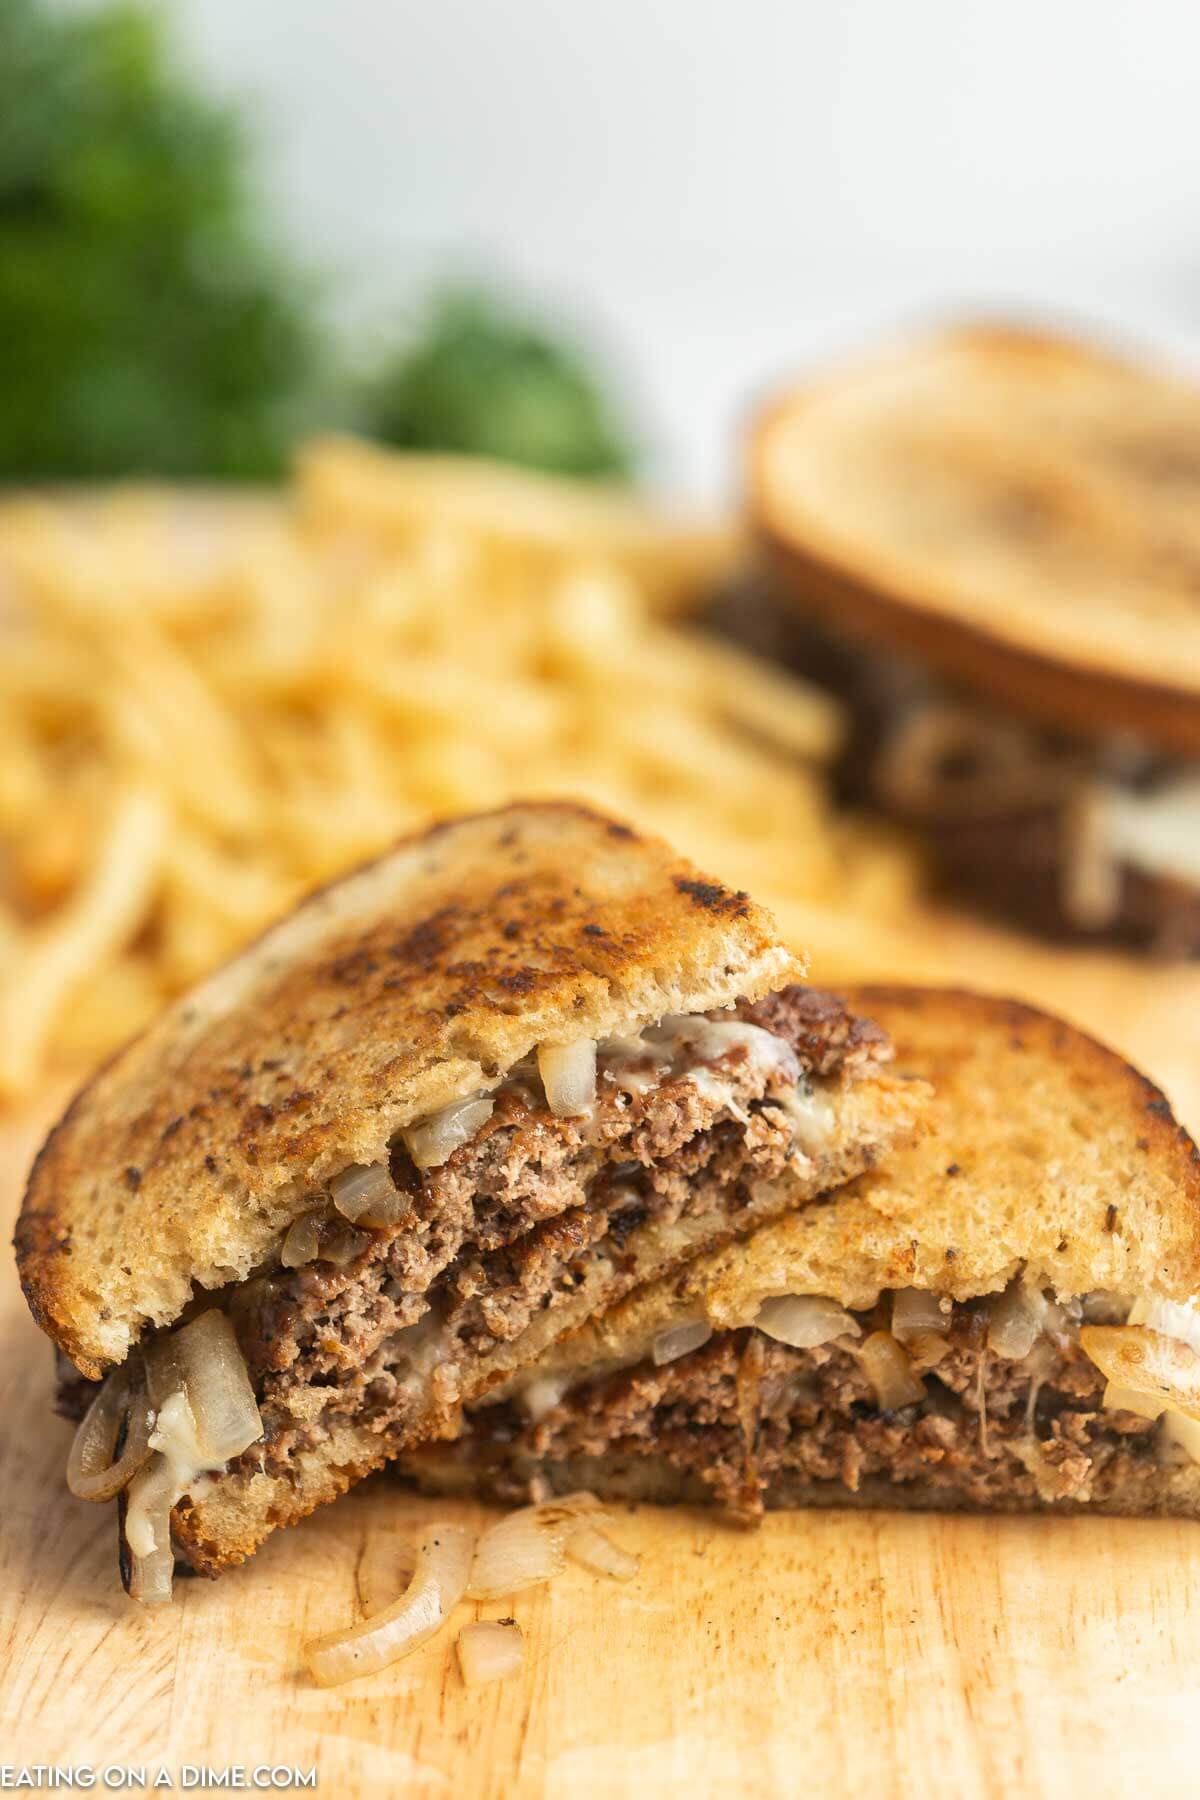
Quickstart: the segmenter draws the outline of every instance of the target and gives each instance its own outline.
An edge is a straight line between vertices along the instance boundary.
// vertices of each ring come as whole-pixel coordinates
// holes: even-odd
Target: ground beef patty
[[[658,1369],[649,1364],[574,1391],[535,1425],[513,1405],[486,1408],[474,1416],[473,1453],[490,1472],[487,1486],[510,1499],[540,1494],[555,1466],[587,1459],[630,1463],[643,1456],[667,1464],[685,1478],[683,1492],[704,1493],[746,1519],[768,1507],[791,1504],[815,1482],[856,1494],[864,1484],[919,1482],[948,1508],[1022,1509],[1058,1500],[1087,1500],[1112,1479],[1151,1481],[1158,1468],[1155,1423],[1134,1414],[1102,1409],[1105,1378],[1070,1337],[1043,1338],[1029,1360],[1011,1362],[987,1350],[985,1311],[957,1305],[945,1339],[923,1338],[911,1358],[926,1384],[925,1400],[891,1413],[881,1411],[856,1355],[833,1345],[800,1352],[750,1331],[720,1334],[702,1349]],[[864,1333],[883,1322],[862,1314]]]

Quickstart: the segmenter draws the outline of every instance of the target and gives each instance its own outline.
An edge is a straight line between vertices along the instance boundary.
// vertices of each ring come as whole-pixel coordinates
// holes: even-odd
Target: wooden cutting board
[[[117,1586],[113,1511],[72,1501],[61,1480],[71,1429],[50,1414],[50,1353],[27,1315],[6,1257],[0,1278],[0,1764],[145,1770],[147,1785],[161,1769],[182,1789],[188,1768],[316,1767],[322,1794],[621,1796],[671,1794],[946,1796],[1196,1795],[1200,1774],[1200,1528],[1182,1523],[947,1519],[848,1513],[774,1518],[752,1537],[693,1513],[623,1513],[615,1535],[643,1556],[641,1575],[625,1587],[577,1571],[500,1607],[462,1609],[462,1617],[515,1615],[528,1642],[523,1676],[494,1688],[465,1691],[452,1654],[453,1627],[403,1664],[336,1691],[317,1690],[300,1667],[301,1641],[352,1618],[362,1558],[383,1556],[429,1508],[376,1481],[268,1545],[251,1565],[216,1582],[181,1581],[171,1610],[139,1614]],[[945,920],[911,945],[911,966],[1044,1000],[1122,1046],[1167,1086],[1184,1118],[1200,1126],[1200,970],[1168,971],[1110,957],[1055,955]],[[60,1096],[0,1128],[0,1188],[7,1222],[36,1139]]]

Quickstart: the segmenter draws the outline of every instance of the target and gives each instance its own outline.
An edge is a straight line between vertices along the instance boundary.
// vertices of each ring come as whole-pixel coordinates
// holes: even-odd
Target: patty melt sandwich
[[[922,1086],[886,1072],[886,1034],[831,999],[795,985],[803,971],[760,908],[627,827],[579,806],[524,805],[438,827],[314,895],[234,961],[182,999],[83,1089],[44,1146],[31,1175],[15,1241],[23,1286],[35,1316],[63,1353],[62,1407],[81,1418],[67,1476],[84,1499],[120,1498],[122,1562],[130,1592],[147,1601],[168,1597],[175,1555],[214,1575],[414,1442],[454,1431],[463,1406],[632,1288],[863,1171],[921,1119]]]
[[[879,808],[920,830],[950,888],[1049,934],[1127,941],[1180,954],[1200,953],[1200,633],[1195,606],[1200,567],[1200,392],[1079,343],[1011,329],[975,329],[937,335],[786,394],[761,418],[750,445],[749,504],[763,559],[765,592],[730,597],[721,621],[741,639],[771,651],[843,697],[851,719],[839,779],[845,799]]]
[[[765,1507],[855,1506],[1200,1516],[1200,1162],[1160,1092],[1115,1055],[1061,1022],[1017,1004],[947,990],[867,989],[850,996],[892,1033],[898,1062],[935,1082],[934,1131],[841,1191],[634,1293],[508,1382],[497,1402],[476,1407],[461,1441],[412,1454],[401,1466],[427,1489],[480,1491],[509,1500],[584,1487],[612,1497],[713,1503],[751,1520]]]

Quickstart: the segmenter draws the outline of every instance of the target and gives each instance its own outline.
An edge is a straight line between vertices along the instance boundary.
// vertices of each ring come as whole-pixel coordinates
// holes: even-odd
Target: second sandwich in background
[[[918,830],[945,885],[961,896],[1044,933],[1119,941],[1183,955],[1200,954],[1200,637],[1195,604],[1200,555],[1200,392],[1074,340],[997,326],[945,332],[877,355],[786,393],[761,417],[749,447],[748,498],[764,581],[722,605],[720,622],[735,636],[775,655],[843,697],[852,721],[838,776],[843,799],[885,812]]]

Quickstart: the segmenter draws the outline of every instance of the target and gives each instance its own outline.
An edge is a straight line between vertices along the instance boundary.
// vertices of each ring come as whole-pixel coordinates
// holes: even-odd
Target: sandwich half
[[[1010,328],[984,326],[940,333],[875,356],[783,395],[759,420],[749,450],[749,498],[766,591],[730,597],[721,619],[741,639],[758,642],[844,698],[851,723],[838,775],[845,798],[883,810],[920,831],[951,890],[1048,934],[1153,945],[1181,955],[1200,953],[1200,635],[1195,606],[1200,549],[1200,391],[1083,343]]]
[[[478,1491],[510,1501],[584,1486],[613,1497],[715,1504],[748,1521],[767,1508],[844,1506],[1200,1516],[1200,1175],[1196,1148],[1158,1091],[1117,1056],[1063,1023],[1017,1004],[949,990],[864,989],[849,998],[890,1030],[900,1064],[935,1082],[934,1130],[836,1194],[640,1290],[572,1336],[475,1411],[461,1440],[406,1456],[401,1468],[428,1489]]]
[[[888,1073],[886,1034],[832,999],[795,985],[803,970],[759,907],[624,825],[576,805],[523,805],[437,827],[315,895],[167,1013],[84,1088],[48,1139],[31,1174],[15,1242],[28,1304],[63,1355],[62,1408],[82,1418],[67,1475],[77,1495],[121,1501],[123,1569],[135,1597],[165,1599],[175,1557],[215,1574],[412,1443],[455,1431],[463,1406],[632,1288],[861,1172],[921,1121],[922,1084]]]

